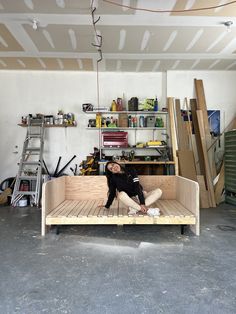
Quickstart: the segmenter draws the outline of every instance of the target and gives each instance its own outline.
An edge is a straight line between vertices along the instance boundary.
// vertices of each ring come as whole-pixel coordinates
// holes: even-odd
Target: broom
[[[0,195],[0,205],[3,205],[7,203],[8,197],[8,196],[12,194],[12,188],[15,182],[15,179],[14,179],[10,186],[11,187],[6,188]]]

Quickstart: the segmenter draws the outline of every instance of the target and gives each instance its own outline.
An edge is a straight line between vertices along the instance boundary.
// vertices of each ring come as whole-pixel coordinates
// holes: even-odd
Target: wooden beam
[[[219,204],[220,204],[222,192],[223,192],[225,182],[224,179],[224,161],[221,166],[220,172],[219,173],[219,177],[217,182],[215,186],[215,196],[217,206]]]
[[[200,133],[198,123],[196,109],[197,111],[197,103],[196,99],[190,99],[190,103],[192,116],[192,120],[194,128],[196,143],[197,150],[199,161],[200,168],[200,172],[205,178],[206,180],[206,174],[204,160]]]
[[[205,98],[205,94],[202,80],[194,79],[195,88],[197,101],[197,108],[198,110],[202,110],[203,114],[204,128],[205,132],[207,135],[210,134],[209,121],[208,123],[207,107]]]
[[[211,207],[216,207],[215,196],[213,187],[213,183],[212,178],[211,171],[208,158],[207,151],[206,136],[204,130],[204,125],[203,114],[201,110],[197,110],[197,117],[198,121],[199,129],[201,140],[204,161],[206,173],[207,188],[209,192],[210,198],[210,203]]]
[[[184,122],[181,113],[180,105],[180,101],[179,99],[175,99],[175,106],[176,120],[178,135],[178,149],[181,150],[185,150],[189,149],[189,145],[188,140],[186,129],[184,127]]]
[[[177,152],[177,142],[176,131],[174,113],[174,99],[171,97],[170,96],[167,100],[169,117],[170,131],[170,136],[171,140],[172,148],[173,161],[175,162],[175,173],[177,176],[179,172],[178,165],[178,160],[176,150]]]

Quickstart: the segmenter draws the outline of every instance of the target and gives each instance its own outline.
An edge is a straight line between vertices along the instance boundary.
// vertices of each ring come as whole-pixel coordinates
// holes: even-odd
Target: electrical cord
[[[206,7],[196,8],[192,9],[174,10],[156,10],[144,8],[137,8],[127,5],[120,4],[110,0],[104,0],[102,1],[110,4],[125,8],[133,10],[145,11],[149,12],[158,13],[180,13],[189,12],[200,11],[216,9],[218,8],[227,6],[236,3],[236,1],[231,1],[227,3],[219,5]]]

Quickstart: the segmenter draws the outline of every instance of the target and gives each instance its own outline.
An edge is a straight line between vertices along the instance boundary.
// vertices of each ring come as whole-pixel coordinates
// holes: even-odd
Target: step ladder
[[[25,140],[23,146],[22,154],[19,165],[18,173],[16,177],[16,181],[12,195],[11,204],[13,206],[17,206],[19,201],[23,197],[29,198],[31,206],[39,206],[41,194],[42,180],[42,167],[43,157],[44,135],[44,117],[42,116],[32,117],[30,114],[27,118],[27,132]]]

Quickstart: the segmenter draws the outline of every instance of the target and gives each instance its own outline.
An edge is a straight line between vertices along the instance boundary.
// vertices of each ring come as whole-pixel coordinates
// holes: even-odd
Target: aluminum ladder
[[[13,206],[17,206],[20,199],[24,197],[29,198],[31,206],[39,206],[41,196],[42,180],[42,167],[43,157],[44,135],[44,117],[42,116],[32,117],[30,114],[27,118],[27,132],[26,137],[24,143],[18,171],[14,188],[12,195],[11,204]]]

